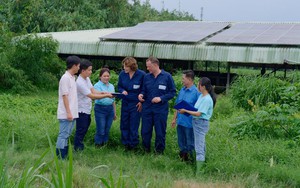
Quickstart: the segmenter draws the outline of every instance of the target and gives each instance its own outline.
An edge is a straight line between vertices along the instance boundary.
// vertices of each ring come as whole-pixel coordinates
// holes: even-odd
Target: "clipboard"
[[[187,102],[183,100],[182,101],[175,105],[174,107],[176,110],[183,109],[189,110],[191,111],[195,111],[199,110]],[[184,115],[189,116],[191,115],[187,113],[183,113],[185,114]]]
[[[114,97],[122,99],[126,98],[125,97],[125,95],[121,93],[111,93]]]

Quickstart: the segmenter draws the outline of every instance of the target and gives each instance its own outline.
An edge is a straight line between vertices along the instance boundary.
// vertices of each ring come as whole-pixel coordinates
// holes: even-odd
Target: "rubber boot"
[[[66,159],[67,157],[68,151],[68,147],[67,145],[64,149],[56,148],[56,154],[59,160],[60,159]]]
[[[65,153],[64,149],[56,148],[56,155],[58,159],[64,159],[64,153]]]
[[[68,155],[68,150],[69,146],[65,146],[64,149],[64,158],[62,159],[67,159]]]
[[[202,175],[204,172],[204,166],[205,162],[203,161],[196,161],[196,174],[195,172],[196,176]]]

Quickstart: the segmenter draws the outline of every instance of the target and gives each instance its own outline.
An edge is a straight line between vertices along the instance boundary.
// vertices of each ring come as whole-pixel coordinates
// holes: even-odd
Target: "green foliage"
[[[214,111],[216,115],[210,123],[210,129],[206,137],[207,153],[205,172],[202,177],[194,178],[193,173],[193,166],[179,161],[176,131],[168,126],[167,130],[165,155],[160,155],[125,152],[120,141],[119,115],[111,128],[109,144],[100,149],[94,147],[95,122],[93,112],[91,125],[85,139],[85,151],[72,153],[72,145],[69,146],[69,153],[72,159],[72,165],[69,160],[56,160],[54,145],[50,144],[57,138],[59,126],[56,118],[57,100],[57,92],[52,91],[33,95],[24,96],[7,94],[0,94],[0,148],[1,152],[0,169],[5,180],[4,187],[16,187],[16,183],[30,187],[67,187],[67,183],[73,187],[105,187],[103,182],[112,187],[160,187],[176,187],[176,182],[185,182],[187,186],[192,183],[197,187],[209,186],[214,182],[218,182],[219,188],[229,184],[233,187],[299,187],[300,183],[299,170],[300,159],[299,146],[290,140],[279,138],[252,139],[246,136],[241,139],[235,139],[229,132],[229,124],[235,121],[237,117],[241,117],[245,112],[240,109],[234,108],[231,112],[221,109],[230,104],[230,100],[225,96],[220,97]],[[117,105],[117,114],[120,113],[120,105]],[[169,113],[169,122],[173,117]],[[71,143],[74,137],[70,137]],[[3,155],[2,151],[8,151]]]
[[[34,92],[39,88],[50,89],[57,88],[59,78],[64,67],[65,67],[62,62],[58,57],[56,53],[58,44],[50,38],[40,38],[33,35],[26,35],[21,37],[17,37],[12,40],[13,34],[7,30],[6,24],[0,30],[0,39],[4,41],[0,45],[0,56],[1,60],[0,65],[3,69],[0,73],[0,90],[7,90],[13,93],[27,94]]]
[[[32,84],[40,88],[44,88],[51,89],[57,88],[58,80],[62,71],[64,67],[62,61],[58,57],[56,53],[58,45],[56,41],[55,43],[52,38],[37,37],[33,35],[27,35],[15,41],[14,45],[14,49],[9,55],[8,60],[11,66],[18,70],[22,70]]]
[[[5,146],[3,150],[2,151],[1,159],[3,160],[0,160],[0,188],[3,188],[8,187],[8,176],[7,167],[5,162],[7,159],[7,140],[4,140],[6,141],[2,143],[5,143]]]
[[[57,88],[58,80],[62,73],[64,67],[62,62],[58,58],[56,54],[58,44],[50,38],[39,37],[32,35],[23,35],[27,33],[74,30],[132,26],[147,20],[194,20],[193,16],[187,13],[175,11],[171,12],[163,10],[160,12],[150,7],[149,1],[142,3],[138,0],[134,0],[132,4],[125,0],[107,0],[103,1],[91,0],[79,0],[65,1],[55,0],[51,1],[35,0],[26,0],[18,1],[2,0],[0,7],[0,57],[2,60],[1,64],[5,69],[0,75],[3,80],[0,84],[0,90],[9,90],[14,93],[27,93],[34,92],[37,88],[42,89],[52,89]],[[18,36],[23,33],[22,37],[14,38],[13,44],[11,41],[16,32]]]
[[[231,98],[237,105],[253,111],[237,118],[235,123],[232,124],[231,134],[238,138],[244,138],[245,136],[255,138],[279,138],[288,139],[300,145],[299,139],[300,127],[300,116],[299,112],[300,98],[299,92],[300,88],[299,82],[291,83],[274,78],[247,78],[239,78],[234,84],[231,90]]]
[[[73,176],[73,150],[71,146],[70,140],[69,139],[68,156],[68,160],[65,164],[63,160],[59,160],[55,152],[55,148],[52,143],[50,138],[48,134],[47,136],[52,154],[54,157],[54,164],[55,170],[51,168],[48,169],[51,171],[51,175],[52,179],[50,185],[51,183],[51,187],[62,188],[70,188],[74,186],[72,186]]]
[[[52,127],[56,125],[57,97],[57,96],[50,95],[47,93],[36,93],[36,96],[25,95],[27,96],[7,94],[0,95],[0,111],[1,115],[0,128],[1,129],[0,136],[0,142],[5,143],[4,139],[8,138],[9,143],[14,144],[15,149],[27,148],[44,147],[48,146],[48,142],[45,138],[45,133],[47,129]],[[36,97],[42,95],[45,97],[38,98]],[[9,113],[6,111],[9,110]]]
[[[0,45],[0,54],[2,54],[2,53],[10,50],[11,46],[11,40],[13,36],[13,33],[9,31],[9,29],[7,25],[8,24],[2,23],[0,21],[0,42],[1,40]]]
[[[279,94],[278,89],[279,88],[287,84],[286,82],[274,77],[263,77],[243,76],[239,76],[232,84],[230,90],[230,95],[234,104],[247,110],[251,110],[254,106],[263,106],[267,104],[269,102],[274,102],[276,103],[280,98]]]
[[[132,187],[138,187],[137,184],[136,180],[133,177],[129,176],[123,175],[122,170],[121,168],[118,179],[116,180],[113,176],[113,175],[111,171],[110,170],[109,175],[107,178],[97,175],[94,174],[92,175],[100,180],[100,187],[104,186],[106,188],[115,188]],[[92,169],[92,171],[94,171],[100,168],[104,168],[108,169],[108,166],[106,165],[101,165]],[[127,181],[128,179],[132,181],[132,182]]]
[[[235,108],[230,98],[223,95],[218,95],[217,100],[217,102],[214,109],[213,117],[212,117],[213,119],[218,118],[228,118],[232,116],[235,110]]]
[[[107,28],[117,27],[132,26],[147,20],[195,20],[193,16],[185,12],[174,11],[170,12],[166,10],[158,11],[151,7],[149,2],[142,3],[138,0],[134,0],[132,4],[125,0],[105,0],[101,1],[95,0],[74,0],[70,1],[64,0],[63,1],[59,0],[46,1],[40,0],[26,0],[18,1],[2,0],[0,8],[0,21],[4,22],[9,24],[10,30],[17,33],[26,32],[30,33],[35,32],[65,31],[70,30],[75,30]]]
[[[295,83],[288,84],[284,87],[279,88],[278,90],[280,97],[278,103],[282,104],[286,104],[290,105],[291,108],[295,108],[295,110],[300,111],[300,84],[299,82],[295,82]]]
[[[17,93],[28,94],[33,92],[37,89],[31,82],[28,78],[26,74],[21,70],[18,70],[14,68],[8,64],[6,58],[2,58],[2,60],[0,63],[2,70],[0,73],[0,81],[1,79],[0,86],[0,90],[7,91],[9,91],[13,93]],[[1,54],[0,56],[1,58]]]
[[[8,56],[9,53],[14,50],[13,46],[11,45],[12,33],[8,31],[6,25],[1,25],[0,23],[0,41],[2,41],[0,44],[0,60],[1,58],[0,65],[1,69],[0,76],[0,90],[7,91],[9,91],[13,93],[18,93],[22,91],[22,93],[27,94],[31,92],[35,91],[36,87],[32,84],[23,70],[19,70],[10,65],[10,60]]]
[[[291,110],[290,106],[286,104],[282,105],[272,103],[268,103],[268,105],[259,110],[254,113],[252,113],[242,116],[237,119],[237,123],[233,124],[233,126],[231,130],[234,136],[240,138],[247,136],[257,138],[276,138],[296,139],[300,131],[300,118],[296,118],[294,115],[297,111]]]
[[[50,150],[46,150],[41,156],[39,159],[34,162],[33,166],[29,166],[31,165],[26,166],[21,175],[18,182],[17,183],[17,187],[30,187],[38,178],[45,179],[44,177],[40,175],[40,172],[43,171],[44,168],[46,164],[45,162],[42,162],[43,159],[48,152]],[[47,181],[49,181],[48,179]]]

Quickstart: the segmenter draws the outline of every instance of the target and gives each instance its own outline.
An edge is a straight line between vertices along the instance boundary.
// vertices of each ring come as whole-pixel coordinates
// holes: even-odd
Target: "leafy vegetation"
[[[0,55],[1,61],[0,65],[4,68],[0,75],[1,80],[0,85],[0,90],[6,91],[8,90],[13,93],[26,94],[34,92],[38,89],[52,89],[57,87],[58,80],[64,68],[64,64],[58,57],[56,53],[58,44],[50,38],[42,38],[31,34],[37,32],[44,32],[95,29],[117,27],[125,27],[132,26],[145,21],[158,20],[195,20],[192,15],[184,12],[163,10],[157,11],[151,7],[149,1],[142,3],[138,0],[134,0],[130,3],[126,0],[106,0],[102,1],[92,0],[77,0],[67,1],[55,0],[51,1],[37,0],[26,0],[18,1],[2,0],[0,7]]]
[[[17,40],[12,44],[12,48],[8,51],[1,53],[0,57],[3,57],[1,63],[3,70],[0,74],[1,81],[0,85],[0,89],[6,90],[7,89],[15,93],[19,93],[26,94],[34,91],[38,88],[45,89],[52,89],[57,88],[58,79],[65,66],[63,62],[59,59],[56,53],[57,44],[52,39],[48,38],[39,38],[31,35],[27,35],[21,40]]]
[[[231,88],[229,96],[219,95],[207,138],[207,161],[204,174],[199,178],[194,177],[194,166],[179,161],[176,130],[168,127],[166,141],[166,153],[161,155],[125,152],[120,142],[119,118],[114,122],[111,130],[109,144],[101,149],[94,148],[95,121],[92,113],[92,123],[85,139],[86,149],[82,152],[75,152],[69,147],[70,159],[65,161],[57,160],[53,144],[57,138],[58,124],[56,117],[57,103],[57,88],[58,80],[64,70],[64,63],[56,55],[57,43],[50,38],[39,38],[31,34],[35,32],[44,32],[131,26],[146,20],[194,20],[193,16],[183,12],[162,10],[158,11],[152,8],[147,0],[143,5],[139,0],[128,1],[124,0],[82,0],[62,1],[26,0],[18,1],[2,0],[0,6],[0,56],[1,60],[0,83],[0,187],[184,187],[188,186],[203,187],[207,186],[224,187],[300,187],[300,181],[300,151],[300,74],[296,72],[291,73],[291,77],[285,81],[269,75],[269,77],[258,77],[254,74],[237,78]],[[177,92],[182,87],[180,70],[174,76]],[[116,84],[119,76],[112,70],[111,83]],[[175,98],[170,103],[169,123],[172,118]],[[94,83],[98,81],[99,69],[90,77]],[[120,117],[120,103],[117,102],[117,116]],[[220,68],[226,70],[226,66],[222,63]],[[217,63],[212,63],[212,67],[218,67]],[[71,136],[70,146],[73,140]]]
[[[242,138],[246,136],[257,138],[276,138],[274,139],[282,138],[287,139],[296,144],[300,145],[299,139],[300,127],[299,105],[300,103],[299,92],[300,88],[299,81],[293,79],[291,83],[290,80],[281,80],[275,77],[270,77],[266,78],[262,77],[241,77],[235,81],[232,87],[231,94],[232,101],[238,106],[251,111],[242,116],[237,119],[237,122],[232,124],[232,132],[235,137]]]
[[[245,76],[241,76],[233,82],[231,86],[231,93],[232,101],[239,107],[241,107],[245,109],[250,110],[254,107],[259,106],[263,106],[267,104],[269,102],[278,102],[280,93],[279,95],[278,89],[282,86],[284,86],[285,82],[277,78],[273,77],[261,77]]]
[[[204,175],[197,179],[193,174],[194,169],[192,165],[181,162],[178,157],[178,149],[176,137],[176,130],[168,126],[166,142],[167,147],[164,155],[144,154],[140,152],[133,153],[124,151],[120,141],[119,118],[114,122],[111,130],[109,144],[101,149],[94,148],[94,137],[95,129],[94,114],[92,114],[92,123],[85,140],[86,148],[83,152],[72,153],[72,161],[56,161],[52,144],[56,141],[58,130],[58,123],[56,119],[57,97],[56,91],[45,92],[25,96],[8,94],[0,94],[0,147],[2,159],[0,161],[1,173],[1,182],[4,187],[15,187],[19,184],[31,187],[39,186],[64,187],[68,184],[74,187],[172,187],[182,185],[208,186],[208,185],[236,187],[296,187],[300,186],[299,167],[300,162],[299,155],[299,132],[292,130],[299,127],[286,111],[292,108],[287,108],[280,111],[275,103],[269,103],[265,106],[260,106],[254,111],[249,111],[233,105],[231,97],[219,95],[218,100],[210,126],[210,130],[207,136],[207,161]],[[289,136],[285,130],[281,130],[279,123],[285,119],[290,122],[281,125],[293,135]],[[239,122],[246,122],[249,120],[248,124],[236,129],[231,126]],[[181,74],[174,75],[175,83],[180,87]],[[120,103],[117,103],[117,112],[118,118],[120,113]],[[98,74],[97,70],[92,77],[97,80]],[[114,84],[116,74],[112,73]],[[244,134],[239,133],[241,129],[245,129]],[[173,118],[170,111],[169,122]],[[280,115],[283,120],[275,118]],[[285,97],[284,101],[292,101]],[[72,145],[73,137],[70,138]]]
[[[126,0],[104,0],[100,1],[96,0],[72,0],[68,1],[54,0],[50,1],[38,0],[25,0],[19,1],[1,0],[0,11],[0,22],[8,24],[10,30],[16,33],[29,32],[27,33],[38,32],[45,32],[77,30],[92,29],[106,28],[132,26],[137,24],[146,20],[150,21],[159,20],[195,20],[194,17],[186,12],[162,10],[158,11],[150,6],[149,0],[142,4],[139,0],[133,0],[131,4]]]

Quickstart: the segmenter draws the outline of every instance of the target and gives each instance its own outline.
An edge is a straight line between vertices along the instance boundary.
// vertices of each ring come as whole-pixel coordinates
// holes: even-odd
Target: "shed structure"
[[[59,42],[58,55],[65,55],[74,54],[82,56],[95,57],[102,59],[116,59],[120,60],[127,56],[132,56],[140,60],[144,60],[152,55],[158,58],[162,63],[175,62],[185,62],[191,70],[195,62],[227,62],[226,86],[229,87],[230,77],[230,67],[234,65],[268,68],[300,69],[300,23],[253,23],[213,22],[191,21],[163,21],[161,22],[145,22],[132,27],[101,29],[63,32],[39,33],[38,36],[50,36]]]

